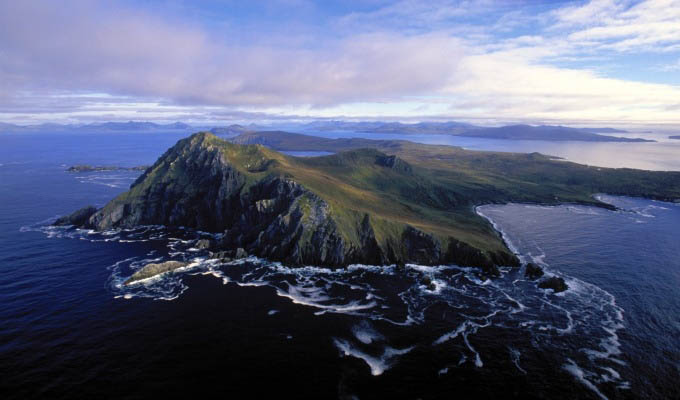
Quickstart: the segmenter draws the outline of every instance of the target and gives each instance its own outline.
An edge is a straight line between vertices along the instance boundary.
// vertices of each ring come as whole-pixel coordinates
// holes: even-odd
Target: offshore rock
[[[541,267],[533,263],[529,263],[526,265],[525,272],[525,277],[526,277],[531,280],[536,280],[540,278],[544,275],[544,273]]]
[[[544,289],[552,289],[556,293],[564,291],[568,289],[568,286],[563,278],[559,277],[552,277],[542,280],[544,281],[539,282],[538,287]]]
[[[129,285],[144,279],[146,279],[165,273],[170,272],[188,265],[189,264],[185,262],[173,261],[168,261],[163,263],[151,263],[146,265],[139,270],[134,273],[131,277],[124,282],[124,285]]]

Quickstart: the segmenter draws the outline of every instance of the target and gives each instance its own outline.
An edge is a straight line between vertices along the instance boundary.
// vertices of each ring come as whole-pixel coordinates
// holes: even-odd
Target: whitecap
[[[527,373],[520,365],[519,363],[521,355],[520,351],[511,347],[508,347],[509,353],[510,353],[510,357],[513,363],[519,371],[526,375]]]
[[[567,371],[575,377],[588,388],[600,397],[601,399],[608,400],[608,398],[602,394],[598,388],[591,382],[587,379],[586,379],[584,371],[572,360],[568,358],[568,363],[563,365],[563,369]]]
[[[397,349],[387,346],[384,349],[382,356],[373,356],[363,351],[352,345],[349,341],[343,339],[335,338],[333,340],[336,347],[341,351],[344,356],[349,356],[361,359],[368,365],[373,376],[377,376],[382,374],[392,366],[395,357],[406,354],[412,350],[414,346],[403,349]]]
[[[364,320],[358,324],[352,327],[352,331],[355,337],[361,342],[365,344],[370,344],[375,341],[382,340],[384,339],[384,336],[375,330],[375,329],[368,321]]]

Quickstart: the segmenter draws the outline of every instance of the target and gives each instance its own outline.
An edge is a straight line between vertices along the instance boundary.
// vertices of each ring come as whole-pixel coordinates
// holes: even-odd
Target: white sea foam
[[[567,363],[563,365],[563,369],[567,371],[573,375],[578,380],[602,399],[608,400],[608,398],[602,394],[598,388],[593,383],[586,379],[584,370],[579,367],[573,360],[569,359]]]
[[[462,334],[466,334],[468,330],[472,333],[474,333],[480,328],[485,327],[490,325],[486,324],[482,325],[476,323],[469,320],[466,320],[461,324],[454,330],[441,336],[433,342],[433,345],[439,345],[448,341],[456,338]]]
[[[403,349],[397,349],[387,346],[385,346],[382,356],[374,356],[367,353],[352,345],[349,341],[338,338],[334,338],[333,341],[336,347],[341,351],[343,355],[358,358],[364,361],[368,365],[373,376],[377,376],[383,374],[393,363],[395,357],[406,354],[415,347],[411,347]]]
[[[375,330],[375,328],[366,320],[362,320],[360,323],[352,327],[352,331],[356,339],[365,344],[370,344],[376,341],[380,340],[384,340],[384,336]]]
[[[557,333],[552,340],[575,333],[593,339],[580,352],[587,364],[579,366],[572,362],[565,368],[578,369],[586,381],[593,385],[609,380],[622,387],[628,385],[615,370],[602,369],[603,359],[616,363],[621,352],[617,331],[623,327],[623,310],[616,305],[614,297],[602,289],[571,277],[563,276],[571,289],[556,296],[536,290],[534,282],[523,279],[523,271],[503,267],[500,278],[480,280],[477,269],[447,265],[435,266],[407,265],[407,272],[401,271],[394,266],[353,265],[345,269],[333,269],[311,266],[298,268],[270,262],[254,257],[228,262],[207,259],[206,254],[193,247],[198,237],[207,237],[208,233],[171,234],[161,226],[100,233],[59,227],[44,231],[48,234],[91,240],[131,241],[160,240],[167,242],[168,252],[149,255],[145,258],[128,258],[110,267],[112,271],[109,287],[116,298],[148,297],[153,299],[174,300],[187,290],[182,278],[187,274],[213,276],[227,283],[253,287],[272,287],[277,295],[299,305],[316,309],[316,315],[335,313],[362,317],[353,327],[351,339],[334,339],[334,344],[343,354],[365,360],[373,375],[379,375],[388,369],[400,355],[412,350],[413,346],[398,350],[384,344],[390,340],[375,328],[382,323],[388,323],[400,328],[427,323],[429,316],[425,311],[434,304],[447,306],[445,313],[455,315],[454,329],[436,339],[428,338],[427,343],[436,346],[460,337],[454,346],[464,345],[461,363],[471,360],[478,369],[484,366],[485,350],[475,339],[478,330],[492,326],[501,329],[520,329],[532,335],[551,331]],[[136,270],[149,262],[157,262],[170,259],[187,260],[191,265],[134,287],[125,287],[121,283]],[[546,254],[537,246],[533,246],[539,251],[519,258],[530,259],[544,266],[546,276],[560,275],[545,262]],[[520,352],[510,347],[510,361],[520,372],[527,373],[520,365]],[[423,273],[431,278],[436,290],[430,290],[420,283]],[[516,252],[511,240],[503,233],[505,242]],[[544,346],[544,342],[534,341],[535,346]],[[376,277],[380,283],[373,286],[367,282],[375,282]],[[272,315],[278,310],[270,310],[267,315]],[[500,232],[498,225],[489,220]]]
[[[583,206],[566,206],[565,209],[569,212],[574,213],[572,214],[591,215],[596,216],[601,215],[601,211],[600,210],[593,207]]]
[[[339,299],[333,299],[324,294],[324,291],[318,288],[307,288],[295,286],[289,283],[289,287],[287,291],[281,288],[277,288],[276,293],[279,296],[290,299],[293,303],[318,308],[322,310],[316,313],[318,315],[328,312],[354,314],[358,311],[366,310],[374,307],[378,304],[374,301],[363,303],[359,301],[352,301],[342,304],[323,304],[330,301]]]
[[[501,237],[509,249],[519,258],[522,263],[526,262],[524,258],[520,253],[518,248],[512,241],[503,229],[491,218],[485,214],[479,209],[482,207],[475,207],[475,212],[480,216],[486,219],[501,236]]]
[[[513,363],[519,371],[526,375],[527,373],[520,365],[520,359],[521,355],[520,351],[511,347],[508,347],[509,353],[510,353],[510,357]]]

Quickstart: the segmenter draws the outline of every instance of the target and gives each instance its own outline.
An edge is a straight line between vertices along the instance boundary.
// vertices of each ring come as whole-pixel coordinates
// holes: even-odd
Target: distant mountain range
[[[577,141],[604,142],[653,142],[653,140],[638,138],[626,138],[614,136],[602,135],[602,133],[614,134],[619,133],[626,133],[626,131],[612,128],[573,128],[561,126],[552,126],[512,125],[497,127],[484,127],[458,122],[424,122],[413,124],[407,124],[395,122],[357,122],[335,121],[321,121],[300,125],[300,130],[306,133],[335,131],[340,132],[344,131],[370,133],[411,134],[440,134],[456,136],[517,140]]]
[[[669,136],[669,139],[675,139],[680,140],[680,135],[676,135],[678,136]]]
[[[314,131],[344,131],[355,132],[378,133],[397,133],[406,134],[410,133],[421,134],[450,134],[467,129],[476,127],[470,124],[450,121],[448,122],[423,122],[412,124],[407,124],[396,122],[371,121],[365,122],[339,121],[315,121],[308,123],[285,128],[296,128],[305,132]]]
[[[186,123],[178,122],[167,124],[158,124],[150,122],[132,121],[127,122],[111,122],[84,124],[60,124],[48,123],[44,124],[23,126],[3,123],[0,123],[0,132],[14,133],[25,132],[71,132],[75,131],[80,132],[137,132],[160,131],[191,131],[196,129]]]
[[[234,124],[224,127],[214,127],[209,130],[212,133],[219,136],[227,136],[225,137],[235,136],[239,135],[243,133],[256,131],[258,129],[254,129],[245,126],[236,124]]]
[[[626,131],[610,128],[578,128],[544,125],[539,126],[525,125],[512,125],[497,127],[484,127],[458,122],[424,122],[409,124],[394,122],[368,121],[359,122],[347,121],[313,121],[315,122],[292,124],[277,124],[275,128],[290,131],[311,134],[325,132],[349,132],[374,134],[439,135],[515,140],[576,141],[601,142],[653,142],[653,140],[612,136],[606,134],[626,133]],[[67,131],[90,132],[178,132],[209,131],[222,137],[232,137],[248,132],[271,130],[273,127],[252,124],[245,126],[236,124],[218,127],[193,126],[180,122],[165,124],[158,124],[151,122],[127,121],[129,122],[109,122],[80,125],[69,125],[47,124],[24,126],[0,123],[0,132],[62,132]]]

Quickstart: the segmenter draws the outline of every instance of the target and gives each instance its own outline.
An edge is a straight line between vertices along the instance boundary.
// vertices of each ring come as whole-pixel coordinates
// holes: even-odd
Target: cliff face
[[[420,229],[401,221],[393,221],[375,213],[353,208],[353,197],[341,202],[327,193],[336,189],[330,174],[334,171],[348,171],[353,174],[360,174],[364,180],[384,185],[379,179],[418,179],[409,164],[398,158],[373,151],[365,151],[323,161],[324,171],[316,164],[297,165],[294,160],[258,145],[242,146],[225,142],[209,134],[201,133],[180,141],[134,182],[130,189],[90,216],[83,225],[100,230],[155,224],[190,227],[201,230],[224,233],[216,247],[222,249],[245,248],[250,254],[295,265],[316,265],[338,267],[354,263],[379,265],[406,262],[426,264],[451,263],[479,266],[491,273],[496,272],[495,265],[517,265],[517,259],[507,251],[484,251],[456,239]],[[360,190],[352,185],[346,192],[354,194]],[[357,196],[367,196],[362,191]]]
[[[112,201],[92,216],[89,221],[90,225],[96,229],[101,230],[119,227],[130,227],[141,225],[158,224],[172,226],[183,226],[212,231],[219,231],[234,219],[233,207],[238,204],[239,196],[245,182],[245,177],[230,165],[218,148],[206,144],[204,138],[194,137],[180,141],[177,145],[170,149],[150,168],[133,183],[130,190]]]

